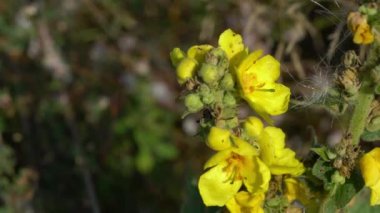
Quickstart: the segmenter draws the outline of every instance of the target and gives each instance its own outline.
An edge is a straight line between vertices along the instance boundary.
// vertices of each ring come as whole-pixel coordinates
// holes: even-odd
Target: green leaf
[[[328,197],[328,199],[327,197],[323,203],[322,202],[321,209],[320,208],[319,212],[324,213],[335,213],[337,209],[336,203],[334,199],[330,197]]]
[[[342,185],[340,185],[337,189],[334,198],[335,198],[336,206],[339,208],[341,208],[345,206],[352,198],[356,193],[357,192],[353,183],[347,183]]]
[[[363,189],[358,192],[348,204],[344,207],[343,212],[352,213],[358,213],[356,212],[365,213],[375,213],[380,212],[380,206],[370,206],[369,199],[370,201],[370,190],[366,187],[363,188]]]
[[[330,187],[331,183],[331,177],[335,170],[334,169],[328,162],[324,161],[321,158],[317,160],[312,169],[312,174],[319,179],[323,181],[325,189],[327,189]]]
[[[361,138],[361,139],[368,142],[372,142],[380,140],[380,131],[376,131],[372,132],[366,130],[362,133]]]
[[[317,148],[311,148],[311,151],[315,152],[318,155],[325,161],[330,161],[330,160],[327,154],[326,149],[328,148],[324,147],[321,147]]]

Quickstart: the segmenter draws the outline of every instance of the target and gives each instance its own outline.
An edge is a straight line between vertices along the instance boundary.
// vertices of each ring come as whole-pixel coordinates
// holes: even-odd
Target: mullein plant
[[[376,148],[364,155],[359,146],[359,141],[380,141],[380,101],[375,100],[380,93],[380,15],[379,4],[372,3],[361,6],[358,11],[349,13],[347,18],[348,26],[353,34],[353,43],[366,46],[369,50],[362,64],[354,51],[348,51],[343,59],[344,69],[336,77],[327,95],[331,96],[325,106],[332,113],[351,118],[344,130],[344,136],[340,143],[332,147],[321,144],[311,149],[320,157],[307,169],[297,156],[295,152],[285,146],[286,135],[280,128],[273,126],[272,116],[281,115],[288,110],[291,89],[278,82],[280,75],[280,63],[270,55],[264,55],[261,50],[251,51],[245,46],[242,36],[230,29],[225,30],[219,37],[217,46],[205,44],[192,46],[186,52],[178,48],[174,48],[169,55],[176,70],[177,80],[184,90],[182,98],[186,107],[185,116],[192,113],[201,113],[200,134],[204,139],[206,145],[215,152],[204,165],[204,173],[199,177],[198,187],[203,203],[207,206],[224,206],[231,212],[280,212],[296,210],[304,210],[308,212],[333,212],[347,208],[348,204],[359,191],[370,188],[371,192],[370,205],[380,205],[380,148]],[[245,101],[258,116],[238,117],[238,106]]]

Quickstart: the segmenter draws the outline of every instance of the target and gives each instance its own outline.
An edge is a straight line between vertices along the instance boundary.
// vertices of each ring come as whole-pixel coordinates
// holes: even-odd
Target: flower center
[[[243,76],[242,83],[242,87],[244,94],[250,94],[254,92],[255,91],[272,92],[276,91],[273,89],[266,89],[262,88],[267,84],[264,82],[260,82],[262,83],[257,82],[257,78],[255,74],[253,73],[247,73]]]
[[[243,168],[244,164],[244,157],[236,153],[232,152],[230,157],[226,160],[228,164],[227,166],[223,168],[223,171],[227,173],[228,179],[225,181],[230,181],[231,185],[235,180],[242,180],[243,178],[243,176],[241,174],[241,169]]]

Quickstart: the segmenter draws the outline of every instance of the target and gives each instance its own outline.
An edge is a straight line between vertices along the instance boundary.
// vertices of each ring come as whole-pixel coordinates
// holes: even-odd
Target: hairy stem
[[[371,76],[371,72],[373,68],[377,66],[379,61],[379,45],[373,44],[366,59],[366,61],[362,67],[361,72],[364,75],[362,79],[361,85],[362,85],[358,93],[358,97],[357,97],[352,116],[349,124],[348,133],[352,138],[352,144],[357,145],[360,141],[360,137],[364,131],[368,116],[371,110],[371,104],[374,99],[374,85],[373,80]]]
[[[360,137],[364,130],[365,129],[366,121],[371,109],[371,104],[374,98],[374,94],[370,79],[369,75],[365,76],[362,82],[362,85],[359,91],[358,96],[356,100],[355,106],[350,122],[348,132],[351,136],[352,138],[352,143],[355,145],[359,143],[360,141]]]

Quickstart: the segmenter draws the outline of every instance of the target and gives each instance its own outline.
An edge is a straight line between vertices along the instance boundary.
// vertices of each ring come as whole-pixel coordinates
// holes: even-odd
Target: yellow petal
[[[231,134],[229,130],[224,129],[216,127],[212,127],[210,130],[210,131],[207,138],[206,143],[211,149],[218,151],[220,151],[228,148],[231,147],[231,141],[230,136]]]
[[[176,70],[177,78],[177,79],[180,85],[184,83],[188,80],[194,76],[196,69],[198,64],[194,59],[186,57],[187,58],[182,59],[180,63],[178,65]]]
[[[376,184],[370,187],[371,191],[370,205],[380,205],[380,182],[377,182]]]
[[[206,44],[202,45],[196,45],[191,47],[187,52],[187,56],[193,59],[194,59],[200,64],[204,62],[206,53],[213,48],[213,46]]]
[[[373,42],[374,41],[374,37],[370,29],[370,26],[367,23],[359,25],[357,29],[354,34],[354,38],[353,39],[354,43],[359,44],[369,44]]]
[[[289,202],[291,202],[297,199],[299,191],[300,191],[299,188],[298,181],[294,178],[288,178],[284,180],[285,186],[285,196]]]
[[[271,173],[275,175],[291,174],[292,175],[297,176],[303,173],[305,169],[303,165],[300,161],[295,158],[295,152],[288,148],[285,148],[285,135],[280,128],[273,127],[266,127],[260,137],[258,141],[261,151],[260,156],[263,161],[269,168]]]
[[[239,66],[238,71],[237,70],[239,79],[242,84],[250,84],[255,85],[265,83],[272,83],[278,79],[280,74],[280,63],[274,58],[270,55],[267,55],[259,59],[258,58],[263,52],[260,50],[252,53],[246,58],[244,60]],[[246,77],[250,77],[248,82],[244,81]],[[241,85],[244,86],[246,85]]]
[[[283,113],[287,111],[290,97],[290,89],[284,85],[275,83],[277,84],[270,85],[262,90],[253,91],[252,93],[243,94],[243,98],[249,103],[249,105],[259,113],[265,113],[271,115],[278,115]],[[274,91],[266,91],[271,89]]]
[[[360,167],[361,171],[365,184],[365,185],[369,187],[374,186],[380,182],[380,148],[374,148],[374,149],[367,153],[361,158],[360,163]]]
[[[224,50],[227,55],[229,59],[231,59],[240,53],[245,50],[242,37],[238,34],[234,32],[231,29],[227,29],[220,35],[219,40],[218,42],[220,47]]]
[[[176,67],[180,62],[184,57],[185,59],[185,53],[179,48],[174,48],[170,53],[171,63],[172,61],[173,66],[175,66]]]
[[[295,200],[297,200],[302,203],[305,208],[306,212],[318,212],[319,205],[321,201],[320,196],[320,195],[311,192],[310,190],[305,183],[298,180],[294,178],[287,178],[284,180],[285,186],[285,196],[289,202],[290,203],[294,201]]]
[[[259,58],[262,55],[263,51],[261,50],[257,50],[251,53],[246,57],[245,57],[239,65],[237,69],[237,74],[239,78],[240,78],[244,77],[242,75],[249,70],[249,69]]]
[[[248,135],[249,137],[254,138],[258,138],[263,130],[263,124],[259,118],[252,116],[251,116],[243,123],[243,127],[245,131]]]
[[[206,206],[224,206],[238,191],[242,185],[242,181],[238,180],[231,182],[230,178],[228,173],[224,172],[224,168],[227,166],[227,162],[223,162],[212,168],[201,176],[198,183],[198,187],[203,201]]]
[[[244,184],[249,192],[253,193],[259,191],[267,191],[269,186],[269,182],[271,178],[271,176],[269,168],[257,157],[250,157],[245,159],[244,163],[244,167],[242,168],[241,175],[243,176],[243,180]]]
[[[218,152],[215,154],[205,163],[204,168],[205,169],[212,167],[224,161],[231,156],[231,150],[226,150]]]
[[[239,155],[246,156],[254,156],[258,155],[258,153],[257,149],[252,146],[252,145],[238,137],[234,136],[231,136],[233,143],[234,147],[231,150],[239,154]]]
[[[243,213],[247,212],[252,213],[263,213],[264,211],[262,207],[264,202],[265,196],[263,192],[253,194],[245,191],[240,191],[242,192],[237,193],[234,198],[231,199],[226,205],[228,209],[231,213]]]

